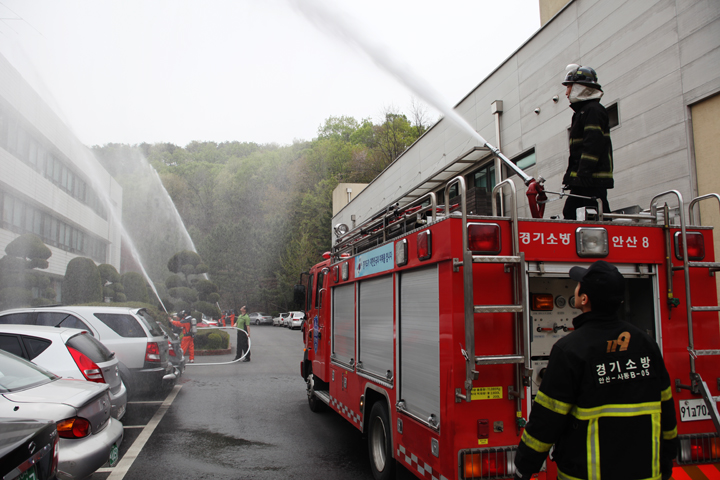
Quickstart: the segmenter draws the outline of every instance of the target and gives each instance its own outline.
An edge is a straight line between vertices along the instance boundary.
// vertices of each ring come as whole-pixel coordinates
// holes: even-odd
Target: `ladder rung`
[[[720,350],[695,350],[694,353],[698,356],[709,356],[720,355]]]
[[[720,306],[697,306],[695,307],[691,307],[691,311],[696,312],[705,312],[720,311]]]
[[[518,313],[523,311],[522,305],[487,305],[479,306],[475,305],[474,308],[474,313],[495,313],[510,312],[514,312]]]
[[[516,256],[486,256],[474,255],[472,258],[474,263],[520,263],[520,257]]]
[[[496,355],[492,356],[475,356],[475,365],[484,365],[507,364],[524,364],[524,359],[522,355]]]
[[[703,268],[720,269],[720,263],[714,262],[689,262],[688,265],[690,267]]]

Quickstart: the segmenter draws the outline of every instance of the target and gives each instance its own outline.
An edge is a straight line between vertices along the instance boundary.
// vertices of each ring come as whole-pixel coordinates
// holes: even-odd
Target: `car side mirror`
[[[306,289],[305,285],[299,284],[294,285],[294,295],[293,299],[295,304],[300,305],[300,307],[304,312],[305,308]]]

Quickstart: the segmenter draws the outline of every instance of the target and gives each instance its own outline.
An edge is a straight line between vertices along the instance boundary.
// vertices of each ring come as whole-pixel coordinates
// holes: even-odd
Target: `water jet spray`
[[[450,121],[477,140],[482,146],[487,148],[498,158],[522,178],[528,188],[526,193],[533,218],[541,218],[544,212],[544,203],[547,199],[542,184],[545,180],[541,177],[537,180],[527,174],[482,137],[468,122],[442,100],[438,92],[407,64],[392,56],[391,51],[387,46],[376,43],[366,36],[357,28],[355,23],[348,21],[339,11],[331,12],[329,3],[318,0],[288,0],[291,6],[301,13],[308,21],[321,31],[341,41],[350,47],[364,54],[378,67],[390,75],[416,95],[445,115]]]

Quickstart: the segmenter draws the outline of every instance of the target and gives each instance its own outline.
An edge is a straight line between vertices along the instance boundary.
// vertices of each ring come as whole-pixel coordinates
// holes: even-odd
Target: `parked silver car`
[[[84,479],[106,463],[114,465],[118,458],[118,450],[123,438],[123,425],[110,415],[109,385],[90,382],[61,379],[54,374],[23,359],[4,351],[0,351],[0,417],[19,419],[49,420],[55,422],[59,436],[58,467],[58,479]]]
[[[168,359],[168,345],[167,338],[154,319],[143,309],[124,307],[86,306],[59,306],[51,307],[26,308],[9,310],[0,313],[0,324],[43,325],[85,329],[118,356],[120,376],[128,391],[128,395],[136,391],[154,391],[173,385],[177,378]]]
[[[257,325],[264,324],[268,324],[272,325],[272,317],[266,313],[260,312],[254,312],[249,314],[250,319],[251,323]]]
[[[110,388],[111,415],[120,421],[126,412],[127,396],[126,389],[119,375],[118,360],[113,352],[109,351],[104,345],[84,330],[33,325],[0,325],[0,349],[4,350],[34,363],[65,379],[75,379],[108,384]]]

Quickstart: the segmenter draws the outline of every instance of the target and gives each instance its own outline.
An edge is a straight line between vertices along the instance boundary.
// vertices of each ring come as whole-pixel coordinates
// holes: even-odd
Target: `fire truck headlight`
[[[334,231],[337,237],[340,237],[348,233],[349,229],[347,225],[345,224],[340,223],[336,225],[335,224]]]
[[[608,234],[606,228],[601,228],[579,227],[576,231],[576,250],[579,257],[606,257],[609,253]]]
[[[407,264],[408,260],[407,252],[408,248],[407,239],[403,239],[395,243],[395,258],[397,266],[403,266]]]

